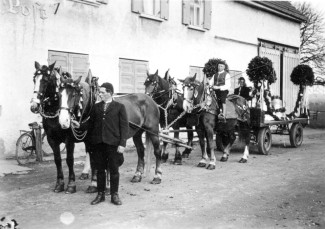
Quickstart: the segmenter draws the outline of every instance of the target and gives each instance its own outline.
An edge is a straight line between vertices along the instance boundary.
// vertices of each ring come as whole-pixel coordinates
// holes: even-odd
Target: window
[[[168,20],[169,14],[169,0],[132,0],[132,12],[134,12],[140,14],[140,17],[161,21],[163,21],[163,19]]]
[[[211,28],[211,0],[183,0],[183,24],[188,25],[189,28],[194,29],[202,30]]]
[[[49,50],[48,53],[48,63],[51,64],[55,61],[56,61],[56,63],[55,67],[61,67],[62,71],[66,71],[72,74],[73,78],[76,79],[80,76],[82,76],[82,80],[83,80],[87,77],[89,68],[89,55],[87,54],[70,53],[66,52],[55,51]]]
[[[148,65],[148,61],[124,59],[120,58],[119,61],[119,91],[122,93],[144,93],[145,90],[144,83],[147,76]]]

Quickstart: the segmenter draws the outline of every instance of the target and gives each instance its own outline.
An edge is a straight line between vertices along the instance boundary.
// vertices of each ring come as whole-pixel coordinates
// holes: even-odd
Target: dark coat
[[[244,87],[246,86],[242,87],[241,92],[240,90],[240,95],[239,92],[240,87],[239,87],[234,90],[234,94],[237,95],[239,95],[246,99],[246,100],[250,100],[252,99],[249,94],[250,92],[250,88],[248,87]]]
[[[88,121],[88,125],[89,137],[91,144],[95,144],[104,143],[111,145],[117,146],[121,146],[125,147],[128,134],[128,129],[129,125],[126,110],[124,105],[120,103],[113,100],[108,107],[104,114],[104,102],[100,102],[94,105]]]

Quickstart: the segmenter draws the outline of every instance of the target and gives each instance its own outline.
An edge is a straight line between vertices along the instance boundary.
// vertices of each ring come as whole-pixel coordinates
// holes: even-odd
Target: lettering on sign
[[[3,13],[21,14],[24,16],[28,16],[32,14],[34,18],[38,17],[44,20],[48,18],[48,15],[57,14],[60,6],[60,2],[54,1],[53,3],[49,4],[42,4],[39,2],[32,3],[32,5],[27,5],[22,3],[24,2],[20,0],[2,0],[2,4],[5,5],[5,11],[0,13]]]

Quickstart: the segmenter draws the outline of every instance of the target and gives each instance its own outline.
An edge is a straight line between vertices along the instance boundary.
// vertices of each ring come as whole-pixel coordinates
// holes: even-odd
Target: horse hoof
[[[189,158],[189,153],[183,153],[182,156],[182,158]]]
[[[58,193],[64,191],[64,183],[59,184],[57,183],[53,191],[56,193]]]
[[[206,165],[206,164],[201,162],[196,166],[199,167],[205,167]]]
[[[161,179],[159,178],[154,178],[151,182],[151,184],[160,184],[161,183]]]
[[[81,180],[85,180],[89,178],[89,174],[85,173],[82,173],[79,178]]]
[[[66,190],[65,193],[68,194],[72,194],[76,192],[76,186],[75,185],[71,186],[68,185]]]
[[[97,187],[93,186],[88,186],[87,190],[84,192],[89,193],[97,193],[98,191]]]
[[[182,160],[178,159],[180,160],[175,160],[174,163],[176,165],[182,165]]]
[[[226,162],[228,160],[228,156],[224,157],[221,157],[220,161],[222,162]]]
[[[239,163],[247,163],[247,159],[241,158],[239,161]]]
[[[133,183],[137,183],[141,182],[142,177],[140,176],[134,176],[131,181]]]
[[[206,169],[210,170],[214,170],[215,169],[215,165],[209,164]]]

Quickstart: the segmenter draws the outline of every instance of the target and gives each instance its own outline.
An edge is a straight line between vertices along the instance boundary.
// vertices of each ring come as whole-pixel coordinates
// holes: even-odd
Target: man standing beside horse
[[[95,104],[93,108],[88,121],[87,128],[90,134],[90,141],[93,146],[93,151],[92,155],[97,171],[97,182],[98,194],[91,204],[94,205],[104,201],[105,197],[106,179],[105,170],[108,166],[110,174],[110,186],[111,202],[116,205],[121,205],[122,203],[118,195],[119,179],[119,166],[123,163],[124,159],[123,154],[128,136],[128,119],[125,107],[123,104],[113,100],[114,89],[112,83],[103,83],[100,87],[99,95],[102,100],[102,102]]]

